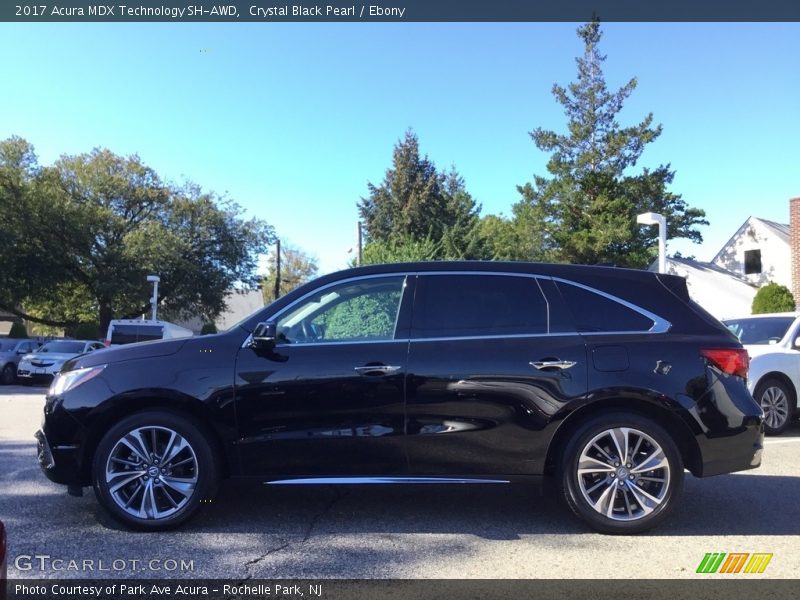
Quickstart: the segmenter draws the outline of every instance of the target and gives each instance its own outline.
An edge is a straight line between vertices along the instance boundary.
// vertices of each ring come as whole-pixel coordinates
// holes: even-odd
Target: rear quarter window
[[[612,299],[591,290],[564,282],[557,282],[558,287],[565,302],[572,314],[576,328],[580,332],[590,333],[595,332],[645,332],[650,330],[655,324],[652,319]]]

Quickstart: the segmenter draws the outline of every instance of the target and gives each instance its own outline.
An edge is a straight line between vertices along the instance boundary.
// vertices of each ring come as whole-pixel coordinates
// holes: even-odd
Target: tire
[[[792,391],[783,381],[770,377],[759,382],[755,389],[754,397],[764,411],[765,434],[770,435],[776,435],[784,431],[792,421],[796,404]]]
[[[565,500],[574,513],[599,532],[617,534],[631,534],[643,532],[660,524],[668,515],[678,501],[682,489],[684,473],[682,460],[676,444],[664,429],[648,418],[630,413],[615,412],[596,416],[583,424],[575,431],[565,449],[559,479]],[[625,450],[625,436],[628,440],[627,461],[618,461]],[[625,483],[619,485],[620,477]],[[617,440],[614,445],[613,434]]]
[[[209,500],[215,495],[219,480],[219,458],[215,453],[205,428],[191,418],[164,410],[149,410],[128,417],[111,427],[99,443],[92,465],[92,477],[95,494],[102,507],[117,520],[132,529],[154,531],[176,528],[193,516],[203,500]]]
[[[5,365],[0,374],[0,382],[4,385],[11,385],[15,383],[16,379],[16,367],[13,363],[9,363]]]

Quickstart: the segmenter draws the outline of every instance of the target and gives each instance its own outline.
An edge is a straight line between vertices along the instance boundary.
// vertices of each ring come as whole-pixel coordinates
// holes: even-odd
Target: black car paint
[[[56,464],[43,470],[51,480],[73,486],[89,486],[92,454],[103,433],[121,417],[146,408],[159,407],[188,413],[204,424],[221,454],[226,475],[278,479],[294,477],[452,475],[480,477],[526,478],[551,473],[561,447],[578,420],[601,410],[623,407],[656,418],[676,439],[687,467],[696,475],[705,476],[757,467],[762,438],[761,411],[747,391],[743,379],[723,373],[700,356],[699,347],[741,347],[719,323],[691,309],[684,283],[679,278],[614,268],[514,263],[460,262],[405,264],[355,269],[321,277],[278,300],[224,334],[171,341],[157,341],[98,351],[67,362],[63,371],[104,364],[104,373],[64,395],[47,397],[43,433]],[[510,273],[559,278],[597,288],[659,315],[668,314],[671,325],[668,333],[586,335],[567,329],[549,335],[485,339],[415,340],[410,329],[414,276],[432,272]],[[277,346],[267,353],[245,343],[253,329],[311,291],[341,280],[384,273],[409,274],[409,286],[401,311],[397,339],[379,343]],[[402,369],[387,378],[357,375],[353,367],[372,364],[396,365]],[[534,370],[528,363],[553,357],[578,363],[571,371]],[[564,311],[555,282],[542,287],[554,311]]]

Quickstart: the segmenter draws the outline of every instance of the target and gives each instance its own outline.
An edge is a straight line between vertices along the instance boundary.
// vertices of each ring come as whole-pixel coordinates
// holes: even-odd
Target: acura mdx
[[[746,388],[748,356],[734,335],[690,299],[684,278],[621,268],[498,262],[430,262],[361,267],[324,276],[291,292],[222,334],[135,344],[93,352],[66,363],[49,388],[39,440],[39,460],[46,476],[77,494],[90,485],[104,509],[127,526],[148,531],[181,525],[211,497],[224,478],[248,478],[267,483],[493,483],[553,481],[572,511],[599,532],[636,533],[659,524],[679,500],[685,470],[700,478],[759,466],[763,439],[762,412]]]

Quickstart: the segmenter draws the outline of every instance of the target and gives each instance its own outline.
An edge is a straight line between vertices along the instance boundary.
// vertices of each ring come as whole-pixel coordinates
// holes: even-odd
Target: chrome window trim
[[[672,325],[669,321],[639,306],[596,288],[560,277],[539,274],[499,271],[397,271],[399,272],[355,276],[328,283],[307,293],[269,317],[269,320],[275,320],[310,296],[328,288],[355,281],[392,277],[404,277],[403,288],[403,295],[400,300],[400,308],[405,299],[408,277],[455,275],[482,276],[509,276],[535,279],[546,305],[548,333],[462,336],[408,337],[383,340],[312,342],[300,344],[277,344],[276,347],[309,347],[351,344],[403,343],[418,342],[494,339],[502,338],[506,339],[555,336],[559,337],[576,335],[585,336],[602,336],[659,334],[668,332]],[[539,279],[548,279],[555,282],[578,287],[617,303],[653,321],[654,325],[648,330],[631,330],[592,332],[550,332],[550,310],[548,297],[542,289]],[[244,339],[241,348],[248,347],[252,336],[252,332]],[[398,328],[395,322],[395,334]],[[398,308],[398,320],[400,311]]]

